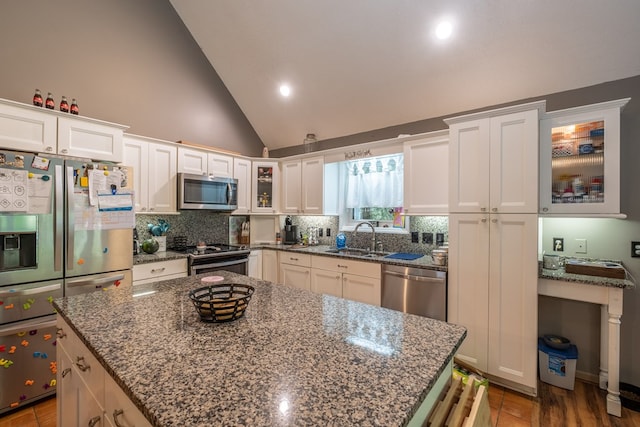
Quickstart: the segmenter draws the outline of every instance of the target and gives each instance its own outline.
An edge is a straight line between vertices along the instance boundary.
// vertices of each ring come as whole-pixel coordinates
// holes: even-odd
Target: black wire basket
[[[242,284],[226,283],[222,283],[196,289],[189,292],[189,297],[193,303],[202,321],[219,323],[233,321],[243,316],[255,289],[251,286]]]

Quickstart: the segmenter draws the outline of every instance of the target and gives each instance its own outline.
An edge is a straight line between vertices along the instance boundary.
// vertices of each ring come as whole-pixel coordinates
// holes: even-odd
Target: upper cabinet
[[[77,116],[6,100],[0,100],[0,147],[24,151],[65,155],[118,163],[123,161],[123,133],[127,126],[92,119],[81,116]]]
[[[538,132],[540,111],[544,111],[545,102],[538,102],[446,119],[445,122],[450,125],[449,156],[449,211],[457,213],[489,212],[496,213],[536,213],[538,209]]]
[[[232,213],[237,214],[246,214],[251,212],[251,186],[252,182],[251,177],[252,163],[250,159],[240,158],[234,158],[233,173],[234,173],[233,177],[238,180],[237,195],[237,209]]]
[[[282,174],[282,213],[295,213],[309,215],[323,214],[324,166],[324,157],[319,156],[298,160],[286,161],[281,164]]]
[[[254,160],[252,164],[252,213],[262,213],[273,214],[278,211],[279,195],[279,165],[277,161],[269,160]]]
[[[546,113],[539,127],[541,133],[540,148],[540,214],[581,215],[620,215],[620,112],[630,99],[630,98]]]
[[[449,181],[449,131],[438,131],[419,139],[404,142],[404,210],[406,214],[412,215],[435,214],[447,214],[449,210],[449,205],[448,201],[449,193],[448,185]]]
[[[187,173],[201,175],[210,175],[218,177],[233,177],[233,168],[234,160],[233,156],[180,146],[178,149],[178,172],[183,173]]]
[[[135,194],[135,211],[139,213],[176,212],[177,170],[177,147],[174,143],[132,135],[124,135],[124,164],[133,168],[134,177],[133,181]]]

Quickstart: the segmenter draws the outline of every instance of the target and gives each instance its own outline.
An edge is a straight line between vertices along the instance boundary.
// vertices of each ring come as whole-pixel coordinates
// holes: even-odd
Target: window
[[[343,162],[339,168],[341,188],[342,213],[340,217],[341,228],[349,229],[362,221],[371,221],[380,231],[397,232],[403,232],[404,218],[400,215],[403,204],[403,154],[395,154],[386,156],[366,158]],[[398,220],[394,228],[394,218]]]

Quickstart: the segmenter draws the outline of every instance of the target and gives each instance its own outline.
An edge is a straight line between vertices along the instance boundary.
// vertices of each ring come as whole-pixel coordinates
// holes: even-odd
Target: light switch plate
[[[578,253],[586,254],[587,252],[587,240],[585,239],[576,239],[576,248],[575,252]]]

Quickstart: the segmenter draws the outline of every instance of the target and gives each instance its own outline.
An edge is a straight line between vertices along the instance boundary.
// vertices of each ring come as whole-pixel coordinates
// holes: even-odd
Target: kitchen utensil
[[[253,293],[255,289],[251,286],[241,284],[227,283],[220,283],[222,284],[213,285],[196,289],[189,292],[189,297],[193,303],[202,321],[207,322],[226,322],[235,320],[243,316]]]
[[[439,249],[434,249],[431,254],[434,264],[438,265],[443,266],[447,265],[448,251]]]

